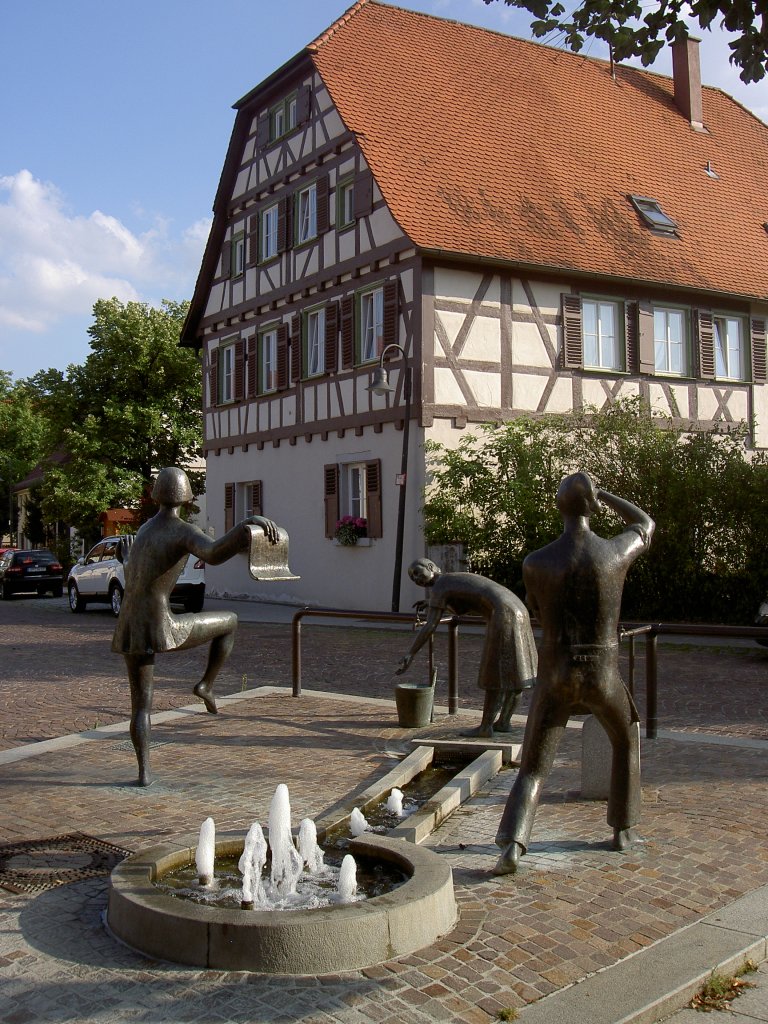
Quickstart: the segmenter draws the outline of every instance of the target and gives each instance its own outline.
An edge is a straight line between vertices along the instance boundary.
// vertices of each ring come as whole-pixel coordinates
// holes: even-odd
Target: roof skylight
[[[629,199],[645,224],[656,233],[667,235],[675,235],[677,230],[677,223],[663,211],[658,201],[652,198],[635,195],[629,195]]]

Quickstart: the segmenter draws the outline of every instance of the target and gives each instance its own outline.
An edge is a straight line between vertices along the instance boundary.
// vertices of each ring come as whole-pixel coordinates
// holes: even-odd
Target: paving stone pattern
[[[507,768],[445,822],[426,842],[452,865],[461,920],[450,935],[409,957],[338,976],[281,979],[249,973],[207,972],[150,961],[117,944],[102,927],[107,879],[88,879],[36,895],[0,893],[0,1022],[11,1024],[42,1021],[133,1022],[303,1022],[307,1024],[420,1024],[435,1021],[488,1024],[506,1007],[520,1007],[609,965],[768,882],[765,824],[768,807],[764,686],[768,655],[762,648],[697,649],[675,646],[660,655],[661,729],[698,729],[728,742],[643,741],[643,845],[622,855],[609,851],[604,802],[579,800],[580,734],[569,729],[539,808],[529,853],[518,876],[494,877],[494,836],[515,770]],[[242,624],[221,691],[235,694],[214,717],[194,706],[154,727],[152,758],[158,782],[146,791],[132,786],[136,764],[125,733],[112,734],[0,766],[3,806],[0,843],[80,831],[137,850],[171,835],[194,832],[210,813],[221,830],[245,830],[254,818],[264,821],[277,782],[288,783],[295,819],[315,815],[385,774],[416,732],[399,728],[393,704],[350,697],[391,697],[392,668],[410,641],[404,632],[334,627],[307,628],[304,639],[304,687],[326,693],[292,699],[289,691],[240,694],[244,674],[249,688],[290,683],[290,630],[286,625]],[[53,602],[0,604],[4,749],[127,718],[120,659],[107,653],[113,622],[106,614],[58,615]],[[191,706],[190,687],[200,669],[199,651],[158,659],[157,710]],[[462,711],[455,717],[440,713],[424,733],[450,738],[475,723],[480,702],[473,683],[479,638],[462,636]]]

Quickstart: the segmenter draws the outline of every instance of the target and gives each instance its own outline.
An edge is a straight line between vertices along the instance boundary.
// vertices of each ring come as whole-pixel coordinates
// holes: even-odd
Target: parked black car
[[[33,592],[40,594],[51,592],[54,597],[61,597],[63,593],[63,567],[51,551],[45,549],[8,551],[0,559],[0,593],[3,599],[8,600],[16,593]]]

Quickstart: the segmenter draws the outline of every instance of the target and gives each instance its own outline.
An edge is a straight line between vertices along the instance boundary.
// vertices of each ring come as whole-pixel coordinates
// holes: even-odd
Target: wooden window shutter
[[[289,385],[288,329],[286,325],[283,323],[277,327],[277,390],[285,390]]]
[[[382,507],[381,484],[381,465],[380,460],[373,460],[366,463],[367,524],[367,537],[378,538],[382,537]]]
[[[291,338],[290,342],[291,352],[290,358],[291,368],[291,377],[294,382],[300,381],[302,374],[302,315],[299,313],[294,313],[291,322]]]
[[[714,322],[713,313],[709,310],[699,309],[694,311],[693,321],[699,376],[704,379],[714,379],[715,375]]]
[[[250,217],[248,224],[246,259],[246,266],[254,266],[258,263],[259,253],[258,243],[259,237],[259,215],[255,214]]]
[[[373,206],[373,179],[370,171],[366,170],[357,175],[354,184],[354,213],[356,218],[368,215],[372,212]]]
[[[298,89],[296,103],[296,115],[297,125],[301,125],[309,121],[311,113],[311,90],[310,86],[304,85]]]
[[[218,363],[219,353],[218,349],[211,353],[211,359],[209,369],[209,406],[214,407],[219,404],[218,385]]]
[[[240,340],[235,343],[234,389],[234,401],[242,401],[244,394],[245,353],[245,345],[244,341]]]
[[[291,224],[292,196],[280,199],[278,203],[277,250],[282,253],[291,247]]]
[[[262,502],[262,481],[254,481],[249,486],[250,492],[248,497],[250,498],[250,506],[253,515],[263,515]]]
[[[765,382],[767,377],[766,354],[766,321],[762,319],[751,319],[751,341],[752,373],[754,382]]]
[[[234,525],[234,513],[235,483],[225,483],[224,503],[225,521],[224,527],[226,532],[232,529]]]
[[[346,296],[341,300],[340,313],[341,355],[343,369],[348,369],[354,366],[355,318],[355,303],[354,296]]]
[[[397,343],[399,334],[398,329],[398,281],[386,281],[383,287],[383,345],[385,346],[393,343]]]
[[[638,301],[638,337],[639,359],[639,373],[655,374],[655,349],[654,326],[654,315],[652,303],[645,301]]]
[[[246,364],[247,368],[246,379],[246,397],[249,398],[255,396],[257,389],[257,341],[256,334],[247,340],[247,353]]]
[[[564,368],[580,368],[583,363],[582,330],[582,308],[580,296],[564,292],[561,296],[563,329],[562,364]]]
[[[339,468],[337,464],[329,464],[324,466],[324,499],[325,533],[326,538],[333,538],[339,516]]]
[[[324,369],[325,373],[335,373],[338,365],[338,342],[339,320],[339,307],[337,302],[331,302],[325,305],[325,326]]]
[[[256,145],[259,150],[266,148],[269,143],[270,122],[270,118],[268,113],[260,115],[257,122]]]
[[[638,307],[637,301],[625,302],[624,310],[625,367],[628,372],[639,373],[639,340]]]
[[[223,246],[222,251],[221,278],[227,278],[231,276],[231,261],[232,245],[231,241],[226,241]]]
[[[316,218],[317,234],[319,235],[328,231],[330,227],[329,198],[330,192],[329,175],[324,175],[317,180],[316,185]]]

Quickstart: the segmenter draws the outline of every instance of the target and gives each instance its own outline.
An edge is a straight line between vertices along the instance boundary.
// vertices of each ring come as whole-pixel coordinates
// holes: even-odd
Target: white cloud
[[[24,170],[0,179],[0,324],[17,331],[41,332],[54,328],[64,317],[90,315],[95,300],[115,296],[123,301],[158,301],[162,298],[190,298],[210,222],[201,221],[186,229],[179,238],[173,236],[169,222],[157,218],[149,230],[137,235],[115,217],[96,209],[87,216],[71,212],[57,186],[36,179],[30,171]]]

